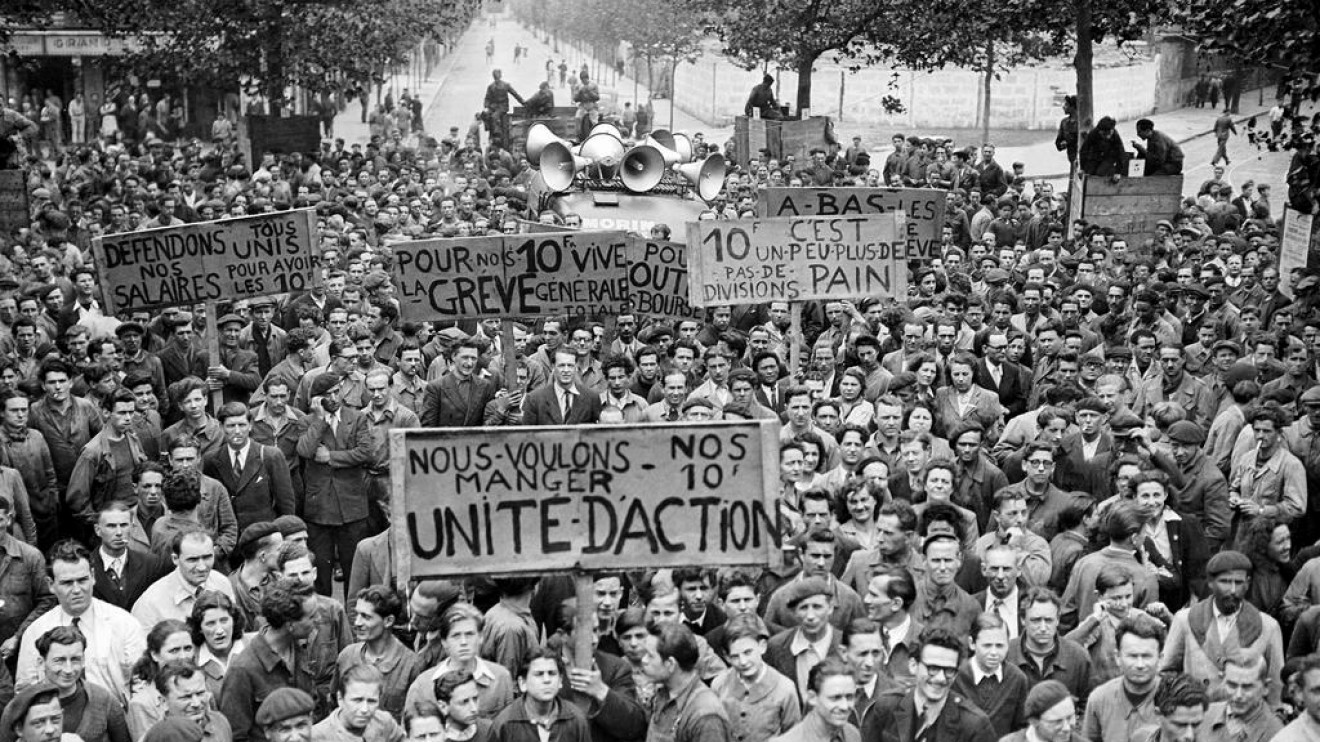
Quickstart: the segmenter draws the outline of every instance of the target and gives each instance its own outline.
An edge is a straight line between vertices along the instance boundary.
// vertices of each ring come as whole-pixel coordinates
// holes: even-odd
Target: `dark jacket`
[[[1153,548],[1144,549],[1147,562],[1166,568],[1172,575],[1158,574],[1160,600],[1173,612],[1206,595],[1205,567],[1209,558],[1203,530],[1196,520],[1187,518],[1166,523],[1172,557],[1171,562],[1166,565],[1159,564],[1159,558]]]
[[[797,685],[798,675],[797,671],[796,658],[791,649],[792,642],[799,629],[795,627],[783,630],[771,638],[768,643],[764,658],[767,664]],[[837,629],[832,629],[830,655],[840,652],[842,632]],[[800,697],[802,693],[802,688],[798,687]]]
[[[260,704],[275,690],[284,687],[294,687],[316,698],[317,690],[313,675],[307,666],[307,651],[295,647],[293,668],[289,667],[267,642],[264,630],[249,641],[245,650],[232,660],[225,675],[218,703],[219,710],[231,722],[233,742],[265,741],[264,731],[253,721]]]
[[[504,708],[492,723],[490,738],[493,742],[543,742],[537,726],[528,715],[524,699],[520,699]],[[592,739],[586,718],[575,705],[561,701],[558,705],[558,711],[549,731],[549,739],[553,742],[588,742]]]
[[[130,611],[137,600],[150,585],[173,570],[173,565],[169,562],[145,551],[130,547],[127,552],[120,582],[117,586],[108,573],[99,548],[94,548],[91,553],[91,558],[94,580],[93,597],[102,600],[126,611]]]
[[[635,684],[631,669],[627,662],[617,656],[598,650],[594,654],[595,668],[601,672],[602,680],[609,689],[604,702],[596,702],[593,698],[574,691],[565,684],[561,687],[559,698],[568,704],[576,706],[588,719],[592,742],[626,742],[645,738],[647,726],[646,711],[636,698]]]
[[[1125,175],[1127,171],[1127,154],[1121,138],[1115,133],[1109,137],[1102,136],[1099,129],[1093,129],[1085,135],[1079,154],[1079,163],[1082,171],[1089,176],[1108,177],[1114,175]]]
[[[336,433],[322,415],[309,415],[298,423],[306,427],[298,439],[297,449],[302,462],[305,486],[304,499],[301,505],[301,515],[306,521],[320,525],[341,525],[368,518],[368,504],[365,467],[375,461],[375,440],[368,417],[348,407],[342,407]],[[326,463],[315,462],[314,457],[318,445],[324,445],[330,450],[330,460]]]
[[[550,382],[528,395],[524,403],[523,425],[570,425],[593,424],[598,420],[602,405],[599,393],[578,385],[572,407],[566,419],[561,414],[557,384]]]
[[[496,389],[493,380],[473,376],[471,380],[472,387],[469,395],[465,396],[455,375],[450,372],[438,380],[428,383],[425,388],[420,419],[422,427],[473,427],[482,425],[486,405],[495,398]]]
[[[861,729],[862,738],[868,742],[914,742],[917,729],[916,709],[912,691],[900,691],[895,689],[879,694],[864,717]],[[925,737],[926,742],[995,742],[998,738],[988,717],[961,695],[951,691],[932,729]]]
[[[984,359],[979,359],[974,366],[973,379],[974,384],[983,388],[997,393],[1001,404],[1007,411],[1006,418],[1010,419],[1019,415],[1026,411],[1028,398],[1031,391],[1031,377],[1029,372],[1021,366],[1006,360],[1003,365],[1000,384],[996,385],[991,376]]]
[[[230,496],[239,534],[252,523],[274,520],[278,515],[296,514],[296,500],[287,460],[278,448],[253,441],[249,445],[242,475],[236,478],[228,445],[204,458],[203,470],[206,475],[221,482]]]

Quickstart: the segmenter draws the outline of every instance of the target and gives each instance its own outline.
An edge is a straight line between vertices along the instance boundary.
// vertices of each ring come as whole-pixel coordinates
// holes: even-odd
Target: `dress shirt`
[[[230,447],[227,448],[228,454],[228,462],[234,470],[236,474],[242,471],[244,465],[249,453],[251,442],[249,441],[241,448],[236,451]]]
[[[973,679],[975,685],[979,685],[985,678],[993,676],[997,682],[1003,683],[1003,665],[998,666],[993,673],[988,673],[984,671],[976,660],[972,659],[969,663]]]
[[[193,586],[184,580],[179,570],[175,570],[148,587],[135,603],[131,614],[140,621],[145,630],[149,630],[162,620],[171,618],[183,621],[187,620],[196,601],[197,593],[201,590],[218,591],[234,601],[232,585],[229,579],[214,569],[202,586]]]
[[[1007,627],[1009,640],[1015,638],[1020,634],[1018,609],[1019,599],[1019,588],[1015,585],[1011,593],[1005,598],[998,598],[988,589],[985,595],[985,606],[987,612],[996,612],[996,602],[1002,603],[997,612]]]
[[[93,599],[87,610],[77,618],[77,626],[86,638],[84,679],[106,689],[122,704],[127,704],[129,697],[129,677],[133,666],[146,650],[145,630],[128,612],[97,599]],[[74,625],[74,618],[58,605],[32,622],[21,638],[14,688],[20,691],[42,681],[43,675],[40,658],[35,645],[38,638],[54,627]]]
[[[832,645],[834,627],[827,625],[826,629],[819,640],[813,642],[807,639],[800,629],[795,632],[790,644],[790,650],[796,659],[797,682],[798,688],[804,690],[808,688],[808,674],[812,668],[829,656]]]
[[[122,580],[127,555],[126,551],[118,556],[112,556],[102,547],[100,550],[100,554],[107,573],[113,574],[116,579]]]

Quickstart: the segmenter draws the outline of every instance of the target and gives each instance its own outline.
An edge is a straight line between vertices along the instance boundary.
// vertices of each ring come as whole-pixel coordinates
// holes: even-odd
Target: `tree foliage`
[[[112,36],[140,38],[143,47],[124,60],[142,74],[175,76],[191,82],[231,86],[239,82],[274,99],[283,99],[285,90],[294,85],[316,93],[348,90],[360,84],[380,83],[387,68],[404,61],[409,50],[421,40],[466,23],[478,7],[475,0],[359,0],[355,2],[303,0],[65,0],[79,17]]]
[[[1283,70],[1294,92],[1320,100],[1320,89],[1316,76],[1320,68],[1320,3],[1316,0],[1197,0],[1180,9],[1176,18],[1190,34],[1200,39],[1201,49],[1230,56],[1246,64]]]
[[[831,53],[857,67],[877,62],[884,58],[886,49],[869,41],[883,36],[899,19],[893,15],[895,4],[889,0],[682,0],[682,5],[706,19],[706,29],[720,37],[726,55],[747,70],[768,65],[795,70],[798,74],[797,107],[810,108],[812,66],[824,55]]]

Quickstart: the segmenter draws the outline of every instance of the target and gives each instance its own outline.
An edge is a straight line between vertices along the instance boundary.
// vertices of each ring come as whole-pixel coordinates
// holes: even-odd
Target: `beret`
[[[1320,386],[1310,386],[1301,396],[1299,400],[1300,404],[1315,404],[1320,403]]]
[[[1203,299],[1208,298],[1209,294],[1205,287],[1197,283],[1193,283],[1182,286],[1181,290],[1184,295],[1191,296],[1197,296]]]
[[[237,324],[241,325],[246,324],[246,321],[241,317],[239,315],[230,313],[221,317],[217,323],[217,328],[222,328],[230,324]]]
[[[140,323],[134,322],[123,322],[114,330],[116,337],[121,337],[126,334],[135,333],[141,335],[146,335],[145,329]]]
[[[241,533],[237,541],[235,552],[241,552],[249,545],[280,532],[280,528],[273,521],[263,521],[248,525]]]
[[[338,375],[333,373],[327,372],[317,377],[312,383],[310,389],[310,397],[315,397],[324,395],[340,384],[342,378]]]
[[[1131,359],[1133,354],[1130,348],[1123,346],[1107,346],[1104,351],[1104,356],[1106,360],[1113,359]]]
[[[1253,364],[1245,362],[1237,362],[1226,372],[1223,380],[1225,388],[1231,391],[1238,382],[1258,379],[1258,368]]]
[[[1064,684],[1056,680],[1046,680],[1031,688],[1026,697],[1024,705],[1024,713],[1028,719],[1038,719],[1047,711],[1063,701],[1072,697],[1071,693]]]
[[[1174,442],[1196,445],[1204,444],[1206,437],[1205,431],[1199,424],[1186,420],[1175,422],[1170,428],[1168,434],[1169,439]]]
[[[295,515],[283,515],[276,518],[273,523],[284,537],[307,532],[308,528],[305,522],[299,517]]]
[[[389,276],[382,271],[373,271],[364,278],[363,283],[363,287],[368,290],[372,290],[377,289],[385,285],[389,284],[390,280]]]
[[[1254,568],[1249,558],[1240,552],[1231,550],[1217,552],[1209,561],[1206,569],[1207,576],[1213,577],[1228,571],[1239,570],[1250,572]]]
[[[1001,283],[1009,280],[1009,274],[1004,270],[1000,268],[993,268],[986,271],[984,279],[986,283]]]
[[[206,734],[197,722],[189,718],[168,716],[155,723],[144,736],[141,742],[202,742]]]
[[[1097,398],[1093,396],[1089,396],[1082,399],[1075,404],[1075,411],[1081,411],[1085,410],[1104,414],[1109,412],[1108,408]]]
[[[795,607],[803,599],[819,595],[834,596],[830,584],[825,580],[816,576],[792,582],[787,589],[786,596],[786,605],[791,608]]]
[[[54,684],[43,681],[18,693],[5,708],[0,720],[5,729],[12,729],[14,725],[25,718],[31,707],[39,696],[51,693],[59,692]]]
[[[299,689],[288,687],[283,687],[275,690],[263,701],[257,711],[254,721],[263,727],[298,716],[311,715],[314,709],[314,702],[311,696]]]

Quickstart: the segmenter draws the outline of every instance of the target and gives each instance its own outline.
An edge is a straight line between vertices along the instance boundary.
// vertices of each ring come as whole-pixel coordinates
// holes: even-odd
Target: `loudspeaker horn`
[[[666,129],[661,128],[652,130],[649,136],[662,146],[673,150],[677,150],[677,146],[674,134]]]
[[[604,121],[595,125],[590,131],[588,135],[588,139],[597,134],[605,134],[618,140],[622,141],[622,136],[617,127]]]
[[[624,186],[632,192],[641,193],[649,191],[662,181],[666,167],[665,158],[660,149],[649,145],[639,145],[629,150],[624,157],[621,172],[621,176]]]
[[[723,187],[726,174],[726,163],[722,155],[718,153],[713,153],[701,161],[676,165],[672,168],[695,186],[698,194],[704,201],[709,202],[715,199]]]
[[[539,163],[543,179],[550,191],[561,192],[569,189],[578,172],[592,164],[588,159],[574,155],[568,145],[561,141],[547,143],[540,154]]]
[[[570,143],[559,137],[547,126],[541,123],[535,123],[528,130],[525,145],[525,154],[531,166],[535,169],[540,167],[540,157],[546,146],[551,143],[559,143],[567,147]]]
[[[688,163],[693,161],[694,157],[695,149],[691,140],[686,134],[674,134],[673,137],[674,144],[673,149],[680,154],[680,163]]]
[[[607,132],[592,134],[575,150],[577,155],[590,161],[586,171],[588,177],[611,181],[618,173],[625,154],[625,147],[617,136],[612,136]]]
[[[677,150],[660,140],[658,140],[653,136],[649,136],[642,144],[656,149],[663,157],[666,168],[684,161]],[[666,140],[673,145],[673,139],[671,135]],[[661,131],[667,135],[669,133]]]

